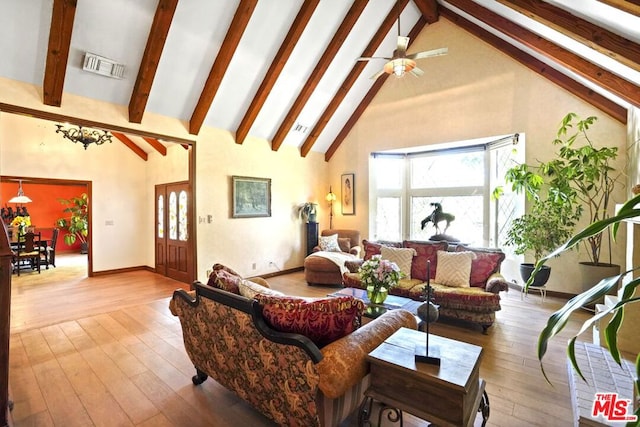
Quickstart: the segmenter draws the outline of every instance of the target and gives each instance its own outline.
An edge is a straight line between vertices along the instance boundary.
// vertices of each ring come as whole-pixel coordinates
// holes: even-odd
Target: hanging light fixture
[[[17,196],[14,197],[9,200],[9,203],[15,203],[20,204],[29,203],[33,201],[29,198],[30,197],[25,196],[23,191],[22,184],[21,180],[19,180],[19,186]]]
[[[57,124],[57,128],[56,133],[62,133],[64,138],[68,139],[75,143],[79,143],[83,144],[85,151],[90,144],[102,145],[106,142],[112,143],[112,136],[109,132],[102,130],[98,130],[83,128],[82,126],[72,127],[65,129],[63,125]]]

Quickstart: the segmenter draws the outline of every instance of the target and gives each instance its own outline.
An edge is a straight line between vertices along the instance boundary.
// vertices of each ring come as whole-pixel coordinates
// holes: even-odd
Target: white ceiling
[[[78,0],[71,42],[71,48],[63,92],[128,106],[159,0]],[[146,111],[189,121],[240,0],[182,0],[178,4],[148,100]],[[296,16],[303,0],[260,0],[226,72],[205,120],[206,125],[235,132]],[[251,128],[250,135],[271,140],[279,127],[352,3],[344,0],[321,0],[302,36]],[[0,0],[0,76],[42,86],[44,74],[53,0]],[[311,130],[355,62],[394,5],[396,0],[371,0],[296,120]],[[536,22],[493,0],[474,0],[499,14],[519,22],[546,38],[554,40],[636,84],[640,84],[640,73]],[[640,18],[620,11],[593,0],[549,0],[549,2],[640,43]],[[367,66],[313,147],[314,151],[325,152],[373,83],[369,78],[383,65],[383,61],[371,61]],[[82,63],[84,52],[91,52],[127,65],[124,79],[113,79],[82,71]],[[401,34],[406,35],[422,14],[411,0],[401,15]],[[395,25],[375,55],[390,56],[395,47],[397,31]],[[290,131],[283,144],[299,146],[305,135]],[[439,0],[440,6],[455,9],[444,0]],[[622,105],[627,105],[609,94],[604,94]],[[418,65],[428,69],[427,61]]]

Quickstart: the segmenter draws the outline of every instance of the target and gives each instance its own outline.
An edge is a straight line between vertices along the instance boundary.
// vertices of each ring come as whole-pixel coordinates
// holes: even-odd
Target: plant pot
[[[536,275],[533,282],[530,286],[536,287],[540,287],[545,285],[550,277],[551,269],[549,266],[544,265],[540,271]],[[520,273],[522,280],[526,283],[531,275],[534,269],[534,264],[530,263],[520,263]]]
[[[590,262],[579,262],[581,278],[582,288],[583,291],[589,290],[603,279],[615,276],[620,274],[621,265],[611,264],[594,264]],[[596,304],[604,304],[604,296],[603,297],[583,307],[594,310]],[[618,289],[613,289],[608,294],[616,296]]]

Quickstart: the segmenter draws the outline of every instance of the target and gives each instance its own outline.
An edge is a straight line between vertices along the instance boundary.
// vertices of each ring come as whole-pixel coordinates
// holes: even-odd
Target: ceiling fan
[[[415,53],[408,55],[406,53],[410,38],[401,36],[400,33],[400,16],[398,16],[398,34],[397,47],[394,51],[392,57],[359,57],[356,61],[368,61],[374,59],[383,59],[387,61],[382,69],[371,77],[371,79],[376,79],[385,73],[394,75],[399,78],[406,73],[410,73],[415,76],[418,77],[424,74],[424,71],[417,67],[416,60],[431,57],[444,55],[448,52],[448,48],[443,48]]]

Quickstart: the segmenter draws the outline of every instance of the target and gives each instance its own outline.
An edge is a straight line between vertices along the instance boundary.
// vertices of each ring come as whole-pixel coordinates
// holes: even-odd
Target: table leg
[[[479,405],[478,412],[481,412],[483,421],[481,425],[483,427],[485,426],[488,420],[490,413],[490,407],[488,395],[486,391],[487,390],[483,391],[483,395]]]
[[[386,419],[392,423],[399,423],[399,427],[403,427],[403,415],[401,410],[394,407],[391,407],[379,401],[380,406],[378,414],[378,419],[377,426],[382,426],[382,419],[386,412]],[[371,418],[374,400],[370,396],[366,396],[361,404],[358,415],[358,427],[371,426]]]

